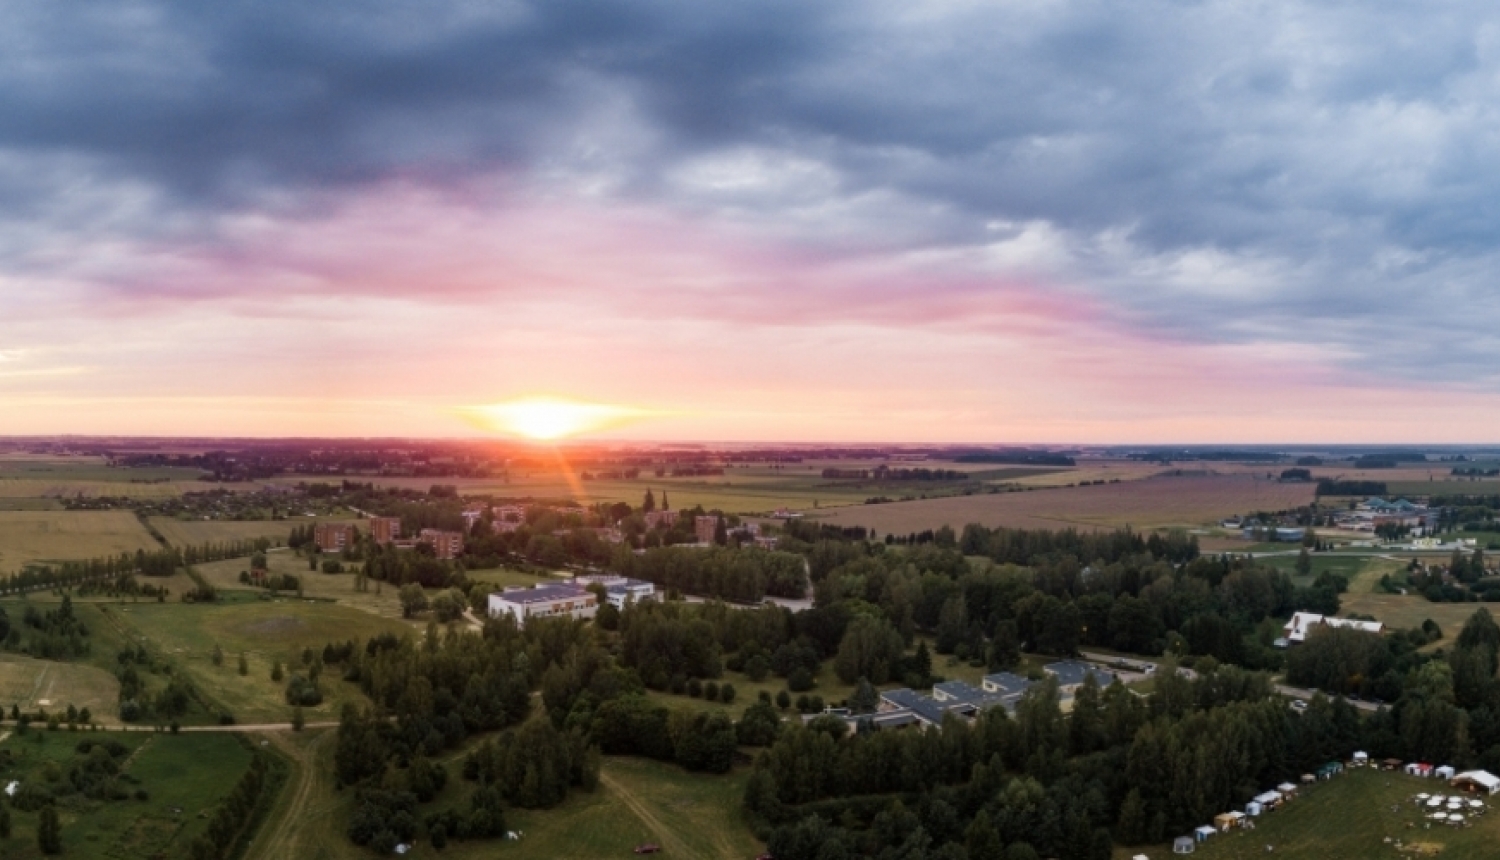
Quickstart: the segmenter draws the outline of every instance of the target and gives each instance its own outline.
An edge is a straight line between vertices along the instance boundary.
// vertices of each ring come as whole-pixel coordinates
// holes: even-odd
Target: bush
[[[717,701],[719,697],[719,685],[713,681],[709,681],[703,685],[703,697],[709,701]]]
[[[696,678],[691,678],[686,685],[686,691],[689,696],[695,698],[701,697],[703,693],[703,684]]]
[[[736,691],[732,684],[725,683],[720,687],[719,694],[719,700],[725,704],[729,704],[733,702],[736,696]]]
[[[814,681],[810,672],[805,667],[798,667],[789,674],[787,681],[787,686],[790,691],[796,693],[804,692],[813,689],[814,685]]]

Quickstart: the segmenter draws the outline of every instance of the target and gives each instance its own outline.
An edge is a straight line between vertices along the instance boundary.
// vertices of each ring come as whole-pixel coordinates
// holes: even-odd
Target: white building
[[[1285,639],[1292,644],[1303,643],[1312,630],[1320,626],[1339,628],[1349,628],[1379,634],[1383,633],[1383,625],[1379,622],[1330,617],[1308,612],[1296,612],[1284,627]]]
[[[648,581],[635,579],[615,574],[588,574],[574,577],[573,584],[583,589],[591,584],[600,584],[604,586],[608,603],[618,609],[623,609],[627,601],[639,602],[654,599],[655,593],[654,584]]]
[[[598,601],[593,593],[574,585],[565,584],[549,585],[535,585],[530,589],[520,586],[511,586],[500,592],[490,594],[488,602],[489,616],[498,617],[503,614],[510,614],[516,619],[518,626],[524,627],[529,618],[566,616],[574,618],[593,618],[598,608]]]

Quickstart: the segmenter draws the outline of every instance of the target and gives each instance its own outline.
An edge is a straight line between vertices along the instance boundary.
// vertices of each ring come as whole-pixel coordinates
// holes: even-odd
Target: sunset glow
[[[556,398],[536,397],[483,406],[473,410],[482,425],[491,430],[541,441],[550,441],[577,436],[619,426],[641,416],[641,411],[615,405],[579,402]]]

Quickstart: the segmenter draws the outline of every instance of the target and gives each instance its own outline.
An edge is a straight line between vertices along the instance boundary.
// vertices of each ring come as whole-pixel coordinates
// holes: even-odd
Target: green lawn
[[[575,791],[558,807],[546,810],[506,809],[507,827],[524,835],[519,841],[450,842],[441,856],[420,836],[414,853],[418,856],[470,860],[484,858],[598,860],[628,857],[635,846],[651,841],[662,846],[667,857],[713,860],[750,860],[763,850],[739,813],[748,768],[719,776],[690,774],[673,765],[635,758],[605,757],[601,770],[601,783],[594,792]],[[334,732],[327,729],[300,733],[276,733],[268,738],[297,762],[288,789],[244,860],[362,860],[372,855],[351,843],[345,834],[353,800],[352,791],[337,791],[333,783]],[[446,788],[421,813],[467,805],[475,786],[461,779],[461,752],[443,758],[450,775]]]
[[[146,790],[146,800],[92,801],[77,795],[58,799],[65,857],[86,860],[179,860],[187,857],[187,845],[207,827],[207,817],[233,786],[250,761],[251,753],[236,736],[228,734],[181,734],[33,732],[24,737],[13,736],[0,745],[0,758],[6,750],[13,757],[8,767],[0,768],[0,780],[44,781],[43,772],[49,759],[64,767],[76,755],[75,746],[81,739],[116,740],[133,751],[123,772],[138,783],[123,780],[128,791]],[[0,855],[9,860],[38,860],[42,857],[35,840],[37,814],[12,809],[13,833],[9,840],[0,840]],[[40,735],[41,745],[32,741]]]
[[[274,661],[290,666],[306,647],[318,651],[329,642],[366,639],[388,631],[401,636],[415,631],[411,625],[392,619],[381,618],[355,608],[323,602],[299,601],[293,598],[262,600],[251,597],[248,602],[212,605],[197,605],[176,603],[131,605],[118,608],[118,617],[163,656],[186,673],[212,702],[229,710],[241,723],[286,722],[291,710],[282,699],[286,683],[269,680]],[[307,721],[336,719],[343,701],[365,701],[356,687],[339,680],[337,668],[325,673],[321,685],[326,697],[323,704],[306,712]],[[247,655],[249,674],[241,677],[236,669],[239,652]],[[215,667],[211,657],[216,644],[225,652],[223,664]]]
[[[1266,857],[1271,846],[1270,856],[1314,860],[1363,860],[1367,858],[1412,856],[1393,847],[1398,840],[1404,844],[1423,843],[1440,851],[1444,860],[1478,860],[1495,857],[1500,839],[1500,802],[1490,800],[1491,810],[1465,829],[1429,824],[1410,798],[1418,792],[1448,793],[1444,782],[1358,767],[1337,778],[1304,789],[1296,799],[1279,810],[1258,818],[1255,830],[1213,836],[1194,853],[1195,860],[1243,860]],[[1169,846],[1161,846],[1144,851],[1150,858],[1171,857]],[[1129,857],[1136,851],[1119,851],[1118,857]]]

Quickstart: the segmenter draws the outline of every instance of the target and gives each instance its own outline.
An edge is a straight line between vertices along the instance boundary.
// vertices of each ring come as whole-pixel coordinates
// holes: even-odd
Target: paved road
[[[1298,699],[1309,700],[1320,691],[1298,688],[1280,684],[1275,684],[1274,688],[1279,694]],[[1365,701],[1346,700],[1357,709],[1368,712],[1373,712],[1379,709],[1380,705]]]
[[[179,727],[179,732],[248,733],[262,733],[286,731],[293,731],[292,723],[273,723],[271,724],[254,724],[183,726]],[[110,732],[130,732],[169,733],[168,729],[150,725],[98,724],[100,730]],[[304,722],[304,730],[336,728],[340,725],[338,721]],[[6,740],[10,733],[0,734],[0,741]],[[38,731],[45,728],[37,724],[32,727]]]

